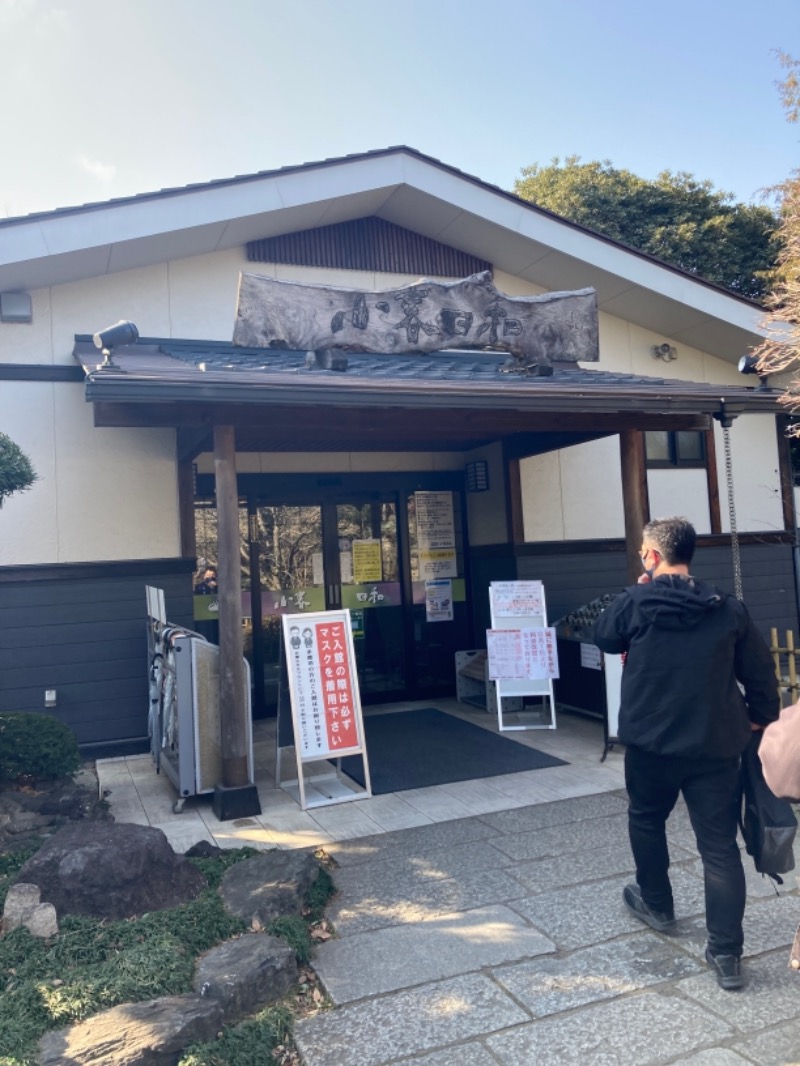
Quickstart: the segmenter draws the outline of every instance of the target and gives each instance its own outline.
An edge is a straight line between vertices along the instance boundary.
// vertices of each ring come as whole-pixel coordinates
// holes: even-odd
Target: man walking
[[[623,902],[636,917],[658,931],[670,930],[675,922],[665,823],[681,792],[684,796],[703,863],[707,935],[706,957],[722,989],[741,989],[745,879],[737,840],[739,760],[752,732],[779,717],[779,698],[773,662],[767,646],[741,602],[689,574],[696,541],[696,531],[684,517],[654,520],[645,526],[640,554],[645,572],[638,583],[619,594],[596,622],[594,641],[604,652],[627,653],[622,680],[619,738],[626,746],[625,765],[630,839],[638,883],[624,888]]]

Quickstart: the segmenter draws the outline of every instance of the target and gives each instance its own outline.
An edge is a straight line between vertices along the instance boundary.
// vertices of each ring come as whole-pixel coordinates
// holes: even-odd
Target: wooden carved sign
[[[555,361],[597,361],[599,353],[596,295],[593,289],[519,297],[506,296],[494,288],[488,271],[457,282],[446,283],[424,280],[398,288],[374,292],[280,281],[244,272],[241,276],[233,343],[240,346],[312,351],[336,349],[352,352],[387,353],[428,352],[451,348],[492,349],[510,353],[523,367]]]

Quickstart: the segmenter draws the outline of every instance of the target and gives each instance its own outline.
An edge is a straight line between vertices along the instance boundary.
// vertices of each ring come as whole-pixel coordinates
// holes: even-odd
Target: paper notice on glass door
[[[453,602],[452,581],[447,579],[429,581],[425,582],[426,608],[426,618],[428,622],[452,621],[454,616],[453,611]]]

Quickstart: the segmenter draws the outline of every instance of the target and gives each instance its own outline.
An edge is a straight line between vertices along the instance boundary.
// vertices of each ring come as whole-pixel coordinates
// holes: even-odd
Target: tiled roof
[[[713,384],[584,368],[574,363],[555,364],[551,377],[521,372],[505,353],[453,350],[423,354],[340,354],[347,360],[346,370],[326,370],[307,365],[307,352],[237,347],[229,343],[149,338],[113,351],[114,369],[96,370],[101,357],[88,336],[77,337],[74,353],[88,375],[87,398],[141,403],[153,399],[200,402],[272,403],[279,402],[356,406],[368,403],[408,406],[479,406],[573,410],[642,410],[709,413],[718,409],[721,398],[743,410],[778,411],[778,392],[769,389]]]

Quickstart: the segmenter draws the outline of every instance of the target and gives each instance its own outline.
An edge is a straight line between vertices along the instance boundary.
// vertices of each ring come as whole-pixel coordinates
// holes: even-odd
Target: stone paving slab
[[[572,950],[601,943],[626,933],[642,931],[644,925],[627,911],[622,900],[622,890],[631,878],[622,877],[571,886],[510,902],[512,907],[531,922],[563,950]],[[671,872],[677,914],[685,915],[702,913],[704,909],[704,892],[702,882],[680,869]],[[681,933],[680,921],[676,932]]]
[[[800,1060],[800,1024],[796,1023],[782,1026],[770,1026],[767,1031],[735,1045],[736,1050],[747,1056],[748,1060],[762,1066],[796,1066]]]
[[[453,1066],[457,1062],[458,1066],[497,1066],[497,1061],[482,1045],[473,1043],[449,1047],[441,1051],[420,1057],[406,1058],[397,1061],[397,1066]]]
[[[682,1054],[728,1039],[734,1032],[727,1023],[678,996],[646,991],[640,995],[586,1008],[571,1015],[547,1019],[520,1026],[507,1033],[487,1037],[485,1043],[503,1066],[520,1066],[542,1063],[566,1066],[657,1066],[671,1062],[681,1062]]]
[[[297,1022],[295,1029],[296,1042],[307,1066],[376,1066],[464,1042],[529,1020],[529,1015],[487,976],[472,974],[352,1005]],[[459,1062],[457,1052],[450,1060],[451,1065]]]
[[[335,882],[341,891],[339,896],[327,910],[339,938],[392,925],[408,924],[433,916],[456,911],[464,911],[499,902],[507,902],[526,895],[525,887],[503,870],[479,870],[466,872],[458,877],[441,880],[426,879],[422,882],[407,878],[388,881],[385,890],[374,889],[371,895],[362,895],[357,879],[352,887],[341,885],[338,874]],[[353,874],[359,868],[352,868],[346,873]]]
[[[696,977],[683,982],[680,987],[682,993],[726,1020],[734,1027],[744,1033],[754,1032],[795,1018],[800,1008],[800,977],[788,967],[788,949],[745,961],[743,968],[747,983],[743,991],[734,995],[719,988],[715,981],[704,980]],[[800,1042],[795,1050],[800,1057]]]
[[[538,829],[522,833],[511,833],[493,838],[493,845],[515,862],[551,856],[574,856],[577,860],[585,851],[606,847],[617,847],[628,841],[627,816],[618,814],[595,819]]]
[[[504,834],[524,833],[544,828],[612,815],[625,813],[627,809],[627,802],[622,793],[603,793],[590,796],[583,796],[482,815],[481,820],[492,827],[495,831]]]
[[[680,1060],[680,1066],[748,1066],[750,1060],[744,1058],[736,1052],[728,1048],[716,1048],[703,1051]]]
[[[319,947],[314,966],[332,1000],[338,1005],[365,997],[450,977],[509,962],[554,952],[554,944],[507,907],[498,905],[434,917],[412,925],[391,927],[327,942]]]
[[[330,843],[325,850],[342,867],[380,860],[384,861],[391,856],[412,855],[420,856],[465,843],[482,841],[496,836],[495,831],[478,816],[428,824],[357,839]]]
[[[494,970],[497,981],[537,1019],[615,997],[650,986],[687,977],[708,969],[664,938],[649,933],[576,952],[565,958],[542,958]]]
[[[511,861],[505,853],[497,849],[488,841],[481,841],[478,847],[474,841],[470,841],[424,853],[389,853],[379,860],[353,866],[340,868],[333,873],[335,883],[345,891],[353,890],[366,896],[392,889],[392,885],[401,882],[423,888],[427,881],[458,877],[471,872],[490,870],[511,865]]]
[[[624,842],[618,844],[586,851],[580,855],[549,856],[526,862],[518,862],[508,867],[509,873],[526,887],[531,894],[624,873],[629,875],[629,881],[635,881],[635,867],[629,844]],[[672,861],[688,868],[689,872],[697,876],[696,870],[688,865],[691,855],[674,845],[671,849]]]
[[[800,904],[796,896],[774,897],[770,899],[748,900],[744,918],[744,957],[756,956],[780,948],[785,949],[787,962],[789,951],[797,926]],[[687,951],[699,957],[703,956],[706,944],[706,930],[703,916],[699,915],[677,923],[682,947]],[[515,909],[520,908],[514,903]]]

